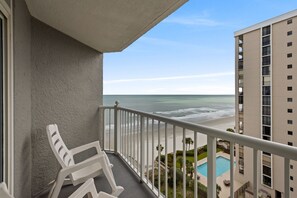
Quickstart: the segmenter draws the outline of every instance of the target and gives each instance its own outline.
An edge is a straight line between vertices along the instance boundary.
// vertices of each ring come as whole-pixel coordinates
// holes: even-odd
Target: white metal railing
[[[117,101],[115,106],[100,106],[99,109],[104,118],[103,129],[104,133],[102,142],[104,150],[111,151],[119,155],[130,168],[140,177],[140,181],[144,182],[158,197],[186,197],[188,189],[187,185],[186,146],[186,137],[193,137],[193,147],[198,148],[198,135],[200,138],[203,133],[207,138],[207,197],[212,198],[216,198],[216,142],[217,138],[230,141],[230,197],[234,198],[234,145],[239,144],[253,149],[253,197],[258,198],[258,182],[257,175],[261,173],[258,167],[259,152],[264,151],[284,158],[284,198],[290,198],[290,178],[289,173],[291,160],[297,161],[297,148],[275,142],[267,141],[261,139],[224,131],[192,123],[185,122],[172,119],[153,114],[126,108],[118,106]],[[182,174],[182,193],[177,187],[177,179],[180,175],[177,170],[177,150],[182,151],[182,162],[181,166]],[[194,183],[192,189],[195,198],[198,198],[197,160],[197,149],[194,150]],[[161,163],[161,155],[163,151],[159,144],[164,145],[165,167]],[[169,153],[172,153],[173,168],[169,171]],[[182,141],[182,146],[179,145],[177,141]],[[169,189],[169,185],[173,185]]]

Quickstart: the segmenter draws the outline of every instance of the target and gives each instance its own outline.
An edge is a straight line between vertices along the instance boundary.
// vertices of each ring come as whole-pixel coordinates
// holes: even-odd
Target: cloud
[[[214,20],[202,17],[172,17],[167,19],[166,20],[165,18],[164,23],[170,23],[182,25],[199,26],[206,26],[211,27],[220,26],[224,25],[224,23]]]
[[[154,81],[162,81],[175,80],[190,79],[203,78],[207,78],[225,76],[233,76],[234,74],[234,72],[222,72],[220,73],[211,73],[207,74],[191,75],[179,76],[163,77],[145,78],[124,79],[114,80],[108,80],[104,81],[104,84],[109,84],[124,83],[137,82]]]

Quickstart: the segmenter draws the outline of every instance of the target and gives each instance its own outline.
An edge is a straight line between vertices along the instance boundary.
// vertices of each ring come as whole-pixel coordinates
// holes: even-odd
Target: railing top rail
[[[101,105],[100,104],[99,109],[114,109],[114,106],[103,106]]]
[[[122,107],[117,107],[118,110],[126,111],[137,114],[141,116],[156,120],[173,125],[178,127],[197,132],[210,136],[223,139],[235,143],[259,150],[268,152],[279,156],[297,161],[297,148],[283,144],[275,142],[268,141],[253,137],[239,134],[235,133],[232,133],[217,129],[197,124],[173,119],[153,114],[140,111]],[[113,107],[99,107],[102,108],[115,108]]]

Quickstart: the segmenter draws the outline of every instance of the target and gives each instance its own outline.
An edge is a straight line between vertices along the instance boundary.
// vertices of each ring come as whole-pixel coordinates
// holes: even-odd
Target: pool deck
[[[228,171],[226,172],[220,176],[217,177],[217,184],[222,187],[220,188],[222,189],[219,195],[221,197],[229,197],[230,195],[230,186],[225,186],[223,182],[225,180],[230,180],[230,171]],[[198,172],[197,173],[200,177],[199,182],[206,186],[207,186],[207,178]],[[234,181],[234,192],[240,188],[243,184],[235,180]],[[226,158],[230,160],[230,155],[222,152],[218,152],[216,156],[216,157],[221,156]],[[207,162],[207,158],[203,158],[205,159],[200,160],[197,162],[197,166],[198,166],[206,162]]]

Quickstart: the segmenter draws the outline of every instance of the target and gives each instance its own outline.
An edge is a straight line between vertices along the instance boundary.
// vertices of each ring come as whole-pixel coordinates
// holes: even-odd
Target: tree
[[[187,137],[189,138],[185,138],[186,150],[187,152],[190,148],[190,145],[194,143],[195,142],[191,139],[193,138]],[[182,141],[183,143],[183,140]],[[187,148],[187,146],[188,146],[188,147]]]
[[[217,183],[216,186],[216,193],[218,198],[219,196],[219,195],[221,191],[221,185],[220,187]]]
[[[160,148],[160,154],[163,150],[165,148],[161,145],[163,144],[158,144],[160,145],[156,146],[156,150],[159,151]]]
[[[186,160],[186,164],[187,174],[190,174],[190,178],[193,178],[194,168],[192,162],[191,162],[188,160]]]

